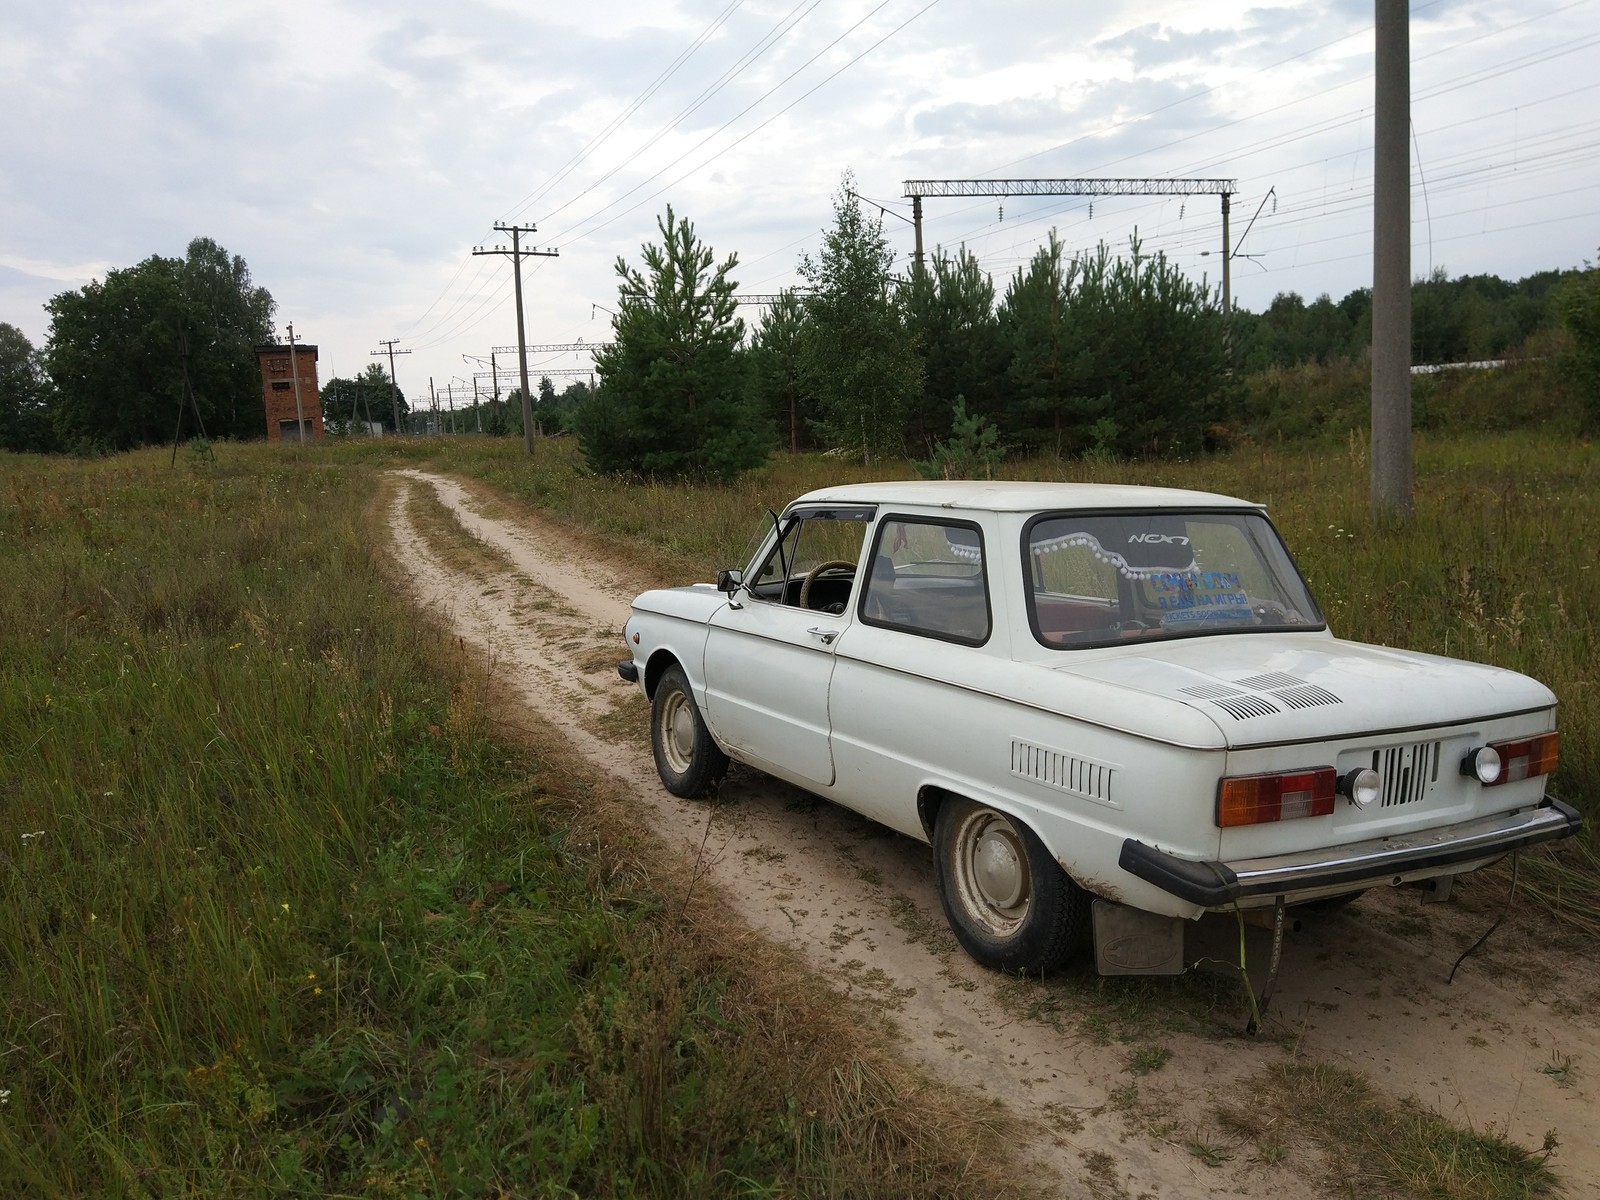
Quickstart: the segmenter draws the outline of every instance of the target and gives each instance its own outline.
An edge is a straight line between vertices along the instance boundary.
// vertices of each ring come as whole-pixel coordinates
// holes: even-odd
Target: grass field
[[[494,682],[393,593],[374,516],[381,467],[428,461],[602,534],[647,576],[680,582],[737,562],[764,513],[808,488],[868,474],[826,457],[781,458],[728,489],[625,485],[584,475],[570,441],[545,441],[530,465],[517,442],[467,438],[334,443],[303,451],[222,445],[216,464],[146,452],[86,463],[0,458],[0,1025],[0,1195],[994,1195],[1006,1177],[993,1115],[959,1112],[868,1044],[820,986],[671,900],[677,884],[632,833],[600,822],[606,789],[551,738],[498,727]],[[1595,458],[1584,444],[1509,435],[1418,441],[1417,518],[1405,528],[1379,529],[1367,517],[1365,447],[1247,450],[1199,463],[1010,463],[1008,475],[1198,486],[1267,502],[1341,635],[1498,662],[1541,677],[1561,695],[1564,745],[1557,790],[1596,815],[1594,645],[1600,614],[1588,547],[1600,540]],[[1539,858],[1531,886],[1582,937],[1600,930],[1592,822],[1584,843]],[[1423,1182],[1394,1183],[1392,1194],[1478,1195]]]
[[[958,1110],[863,1040],[838,1000],[772,954],[752,955],[747,935],[670,899],[684,886],[627,829],[596,826],[605,790],[552,739],[509,737],[493,723],[494,684],[395,594],[374,522],[376,475],[330,456],[225,446],[217,466],[149,451],[89,463],[0,458],[0,1029],[0,1196],[416,1196],[997,1195],[1004,1166],[991,1113]]]

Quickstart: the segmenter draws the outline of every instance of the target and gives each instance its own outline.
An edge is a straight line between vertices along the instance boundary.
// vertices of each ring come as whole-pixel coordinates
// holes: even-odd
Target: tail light
[[[1217,826],[1224,828],[1274,822],[1287,819],[1331,814],[1334,810],[1337,773],[1332,766],[1298,771],[1223,778],[1219,787],[1216,815]]]
[[[1556,769],[1559,756],[1559,734],[1553,731],[1526,739],[1492,743],[1471,753],[1462,764],[1462,774],[1475,775],[1486,787],[1549,774]]]

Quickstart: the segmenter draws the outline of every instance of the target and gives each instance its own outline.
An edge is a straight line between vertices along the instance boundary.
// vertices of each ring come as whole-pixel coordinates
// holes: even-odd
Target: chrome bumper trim
[[[1246,898],[1283,895],[1347,885],[1353,889],[1388,882],[1404,874],[1496,857],[1527,846],[1576,834],[1582,827],[1582,816],[1567,803],[1548,796],[1541,806],[1433,829],[1315,850],[1228,863],[1180,858],[1130,838],[1124,842],[1119,862],[1122,869],[1178,897],[1204,907],[1223,907]]]

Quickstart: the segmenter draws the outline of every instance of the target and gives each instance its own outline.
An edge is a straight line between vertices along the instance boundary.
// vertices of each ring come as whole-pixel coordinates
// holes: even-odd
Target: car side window
[[[782,528],[781,534],[755,573],[751,594],[754,598],[788,606],[834,613],[847,612],[855,582],[855,574],[873,513],[871,509],[828,509],[794,514]]]
[[[905,517],[888,517],[881,523],[875,540],[860,608],[864,622],[940,639],[979,646],[988,640],[993,624],[986,579],[982,533],[975,525]]]

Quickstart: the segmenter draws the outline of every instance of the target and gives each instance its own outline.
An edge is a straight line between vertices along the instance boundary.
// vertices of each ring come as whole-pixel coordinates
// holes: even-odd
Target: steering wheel
[[[825,572],[831,570],[853,570],[856,564],[850,561],[842,560],[829,560],[820,563],[807,572],[802,583],[798,600],[799,606],[803,608],[809,608],[809,598],[814,581]]]

